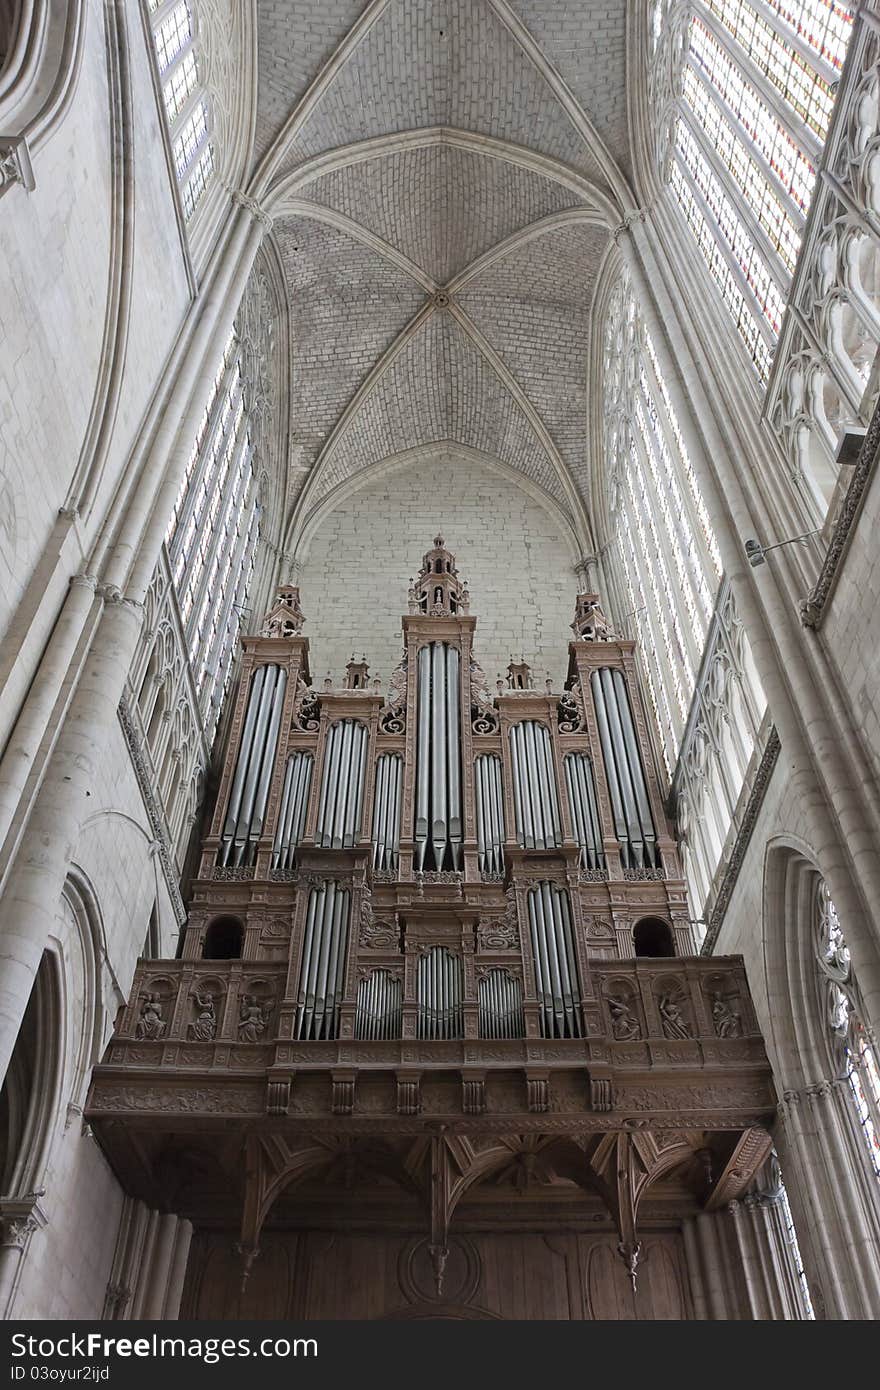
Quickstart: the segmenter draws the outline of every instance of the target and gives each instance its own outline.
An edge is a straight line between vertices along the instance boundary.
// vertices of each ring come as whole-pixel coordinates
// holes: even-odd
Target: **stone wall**
[[[317,525],[304,556],[300,582],[310,644],[312,676],[319,685],[329,668],[337,685],[352,651],[364,652],[373,674],[378,673],[386,683],[401,654],[400,616],[407,611],[407,588],[437,532],[442,532],[470,589],[471,611],[478,619],[474,650],[491,683],[513,657],[532,663],[537,684],[550,672],[557,689],[565,673],[577,585],[570,549],[551,512],[497,471],[445,450],[370,481],[345,497]]]

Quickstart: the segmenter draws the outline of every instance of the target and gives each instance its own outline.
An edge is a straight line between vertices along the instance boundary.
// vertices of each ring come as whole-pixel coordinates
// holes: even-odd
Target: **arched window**
[[[207,738],[213,737],[229,678],[240,619],[254,568],[261,510],[258,499],[240,344],[234,331],[230,335],[211,390],[166,533],[167,551]]]
[[[624,614],[639,641],[647,692],[662,736],[661,749],[668,773],[673,768],[694,691],[722,570],[718,545],[653,344],[641,319],[629,279],[624,274],[614,287],[607,311],[604,344],[604,411],[609,515],[614,536],[610,559],[622,583]]]
[[[196,16],[191,0],[149,0],[150,20],[166,118],[171,142],[173,160],[185,217],[191,218],[214,172],[214,151],[211,136],[213,122],[211,104],[203,85],[200,69]]]
[[[634,955],[638,957],[671,957],[675,955],[674,942],[670,926],[660,918],[645,918],[636,923],[633,932]]]
[[[202,954],[203,958],[211,960],[238,959],[242,956],[243,936],[243,928],[241,922],[233,917],[220,917],[211,922],[206,931]]]
[[[849,953],[839,916],[824,881],[820,879],[816,887],[814,908],[815,960],[830,1048],[840,1076],[847,1080],[853,1110],[866,1147],[875,1177],[880,1181],[880,1060],[875,1039],[865,1022],[857,984],[853,975]]]
[[[669,126],[659,144],[665,176],[762,382],[768,379],[832,112],[837,84],[851,34],[855,6],[831,0],[695,0],[683,43],[679,15],[661,1],[654,6],[655,33],[660,35],[669,17],[678,22],[676,61],[678,68],[677,88],[663,115]]]

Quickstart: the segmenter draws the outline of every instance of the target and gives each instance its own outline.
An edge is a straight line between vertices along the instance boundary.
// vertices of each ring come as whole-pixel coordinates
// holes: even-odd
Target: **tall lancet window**
[[[695,0],[684,30],[681,10],[658,0],[653,12],[655,45],[659,43],[665,23],[680,25],[676,40],[678,77],[666,115],[672,123],[660,154],[677,201],[762,382],[767,380],[789,292],[853,22],[855,5],[823,0]]]
[[[840,1076],[846,1079],[854,1116],[861,1132],[875,1177],[880,1181],[880,1060],[876,1040],[865,1021],[857,983],[854,978],[848,949],[839,916],[824,882],[820,880],[816,888],[815,911],[816,955],[818,978],[832,1055]]]
[[[214,172],[214,152],[211,138],[212,126],[211,104],[201,79],[196,14],[190,0],[148,0],[155,52],[171,143],[173,160],[185,217],[191,218]]]
[[[240,345],[234,331],[230,336],[214,381],[166,535],[168,558],[203,721],[209,739],[214,733],[228,682],[240,618],[254,567],[260,517]]]
[[[661,748],[667,769],[671,773],[686,722],[722,572],[720,554],[686,446],[662,377],[654,347],[641,321],[630,284],[623,276],[614,290],[607,314],[604,350],[604,410],[609,512],[613,536],[611,561],[621,587],[621,618],[640,644],[647,692],[661,733]]]

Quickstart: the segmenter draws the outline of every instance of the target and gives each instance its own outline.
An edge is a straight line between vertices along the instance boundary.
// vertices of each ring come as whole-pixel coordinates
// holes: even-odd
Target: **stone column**
[[[804,1254],[811,1283],[821,1295],[825,1316],[832,1319],[876,1320],[880,1315],[880,1233],[871,1194],[865,1187],[865,1175],[851,1144],[859,1138],[853,1133],[846,1095],[842,1093],[848,1082],[823,1081],[798,1092],[786,1092],[778,1109],[782,1119],[781,1156],[789,1190],[804,1216]]]
[[[176,1320],[179,1316],[180,1305],[183,1291],[193,1231],[191,1222],[180,1217],[177,1223],[174,1246],[169,1271],[167,1287],[162,1316],[164,1320]]]
[[[146,1286],[139,1314],[142,1319],[152,1321],[162,1320],[175,1248],[178,1220],[174,1214],[156,1214],[155,1229],[156,1233],[152,1248]]]
[[[33,1234],[46,1225],[47,1218],[40,1205],[36,1193],[20,1199],[0,1199],[0,1319],[4,1320],[9,1317],[23,1259]]]

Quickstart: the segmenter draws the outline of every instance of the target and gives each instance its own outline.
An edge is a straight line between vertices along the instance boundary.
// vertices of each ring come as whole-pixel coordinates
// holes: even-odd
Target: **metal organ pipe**
[[[288,673],[275,664],[260,666],[253,675],[218,857],[218,864],[234,866],[254,864],[257,844],[262,832],[269,789],[274,766]]]
[[[459,868],[462,842],[460,691],[460,655],[457,649],[445,643],[434,642],[424,647],[418,653],[418,700],[416,802],[414,833],[417,870]]]
[[[345,719],[330,726],[325,748],[322,783],[315,838],[316,845],[327,848],[350,848],[356,843],[359,834],[362,805],[367,743],[367,731],[364,725],[352,719]]]
[[[479,1033],[481,1038],[517,1038],[525,1036],[522,987],[521,982],[501,967],[489,970],[479,983]]]
[[[441,946],[435,946],[419,959],[417,973],[417,1036],[423,1039],[445,1039],[460,1038],[463,1033],[462,998],[462,964],[460,958]]]
[[[631,713],[623,672],[602,668],[591,673],[591,684],[616,833],[621,845],[621,858],[625,868],[657,867],[660,863],[656,842],[656,832],[650,807],[642,764]]]
[[[301,841],[304,829],[314,761],[313,754],[297,750],[288,757],[272,855],[272,869],[288,869],[293,867],[296,848]]]
[[[355,1023],[355,1036],[360,1039],[394,1039],[402,1037],[402,982],[387,969],[377,968],[359,982]]]
[[[333,879],[310,891],[305,925],[294,1035],[298,1039],[313,1040],[335,1038],[338,1034],[339,1010],[343,991],[349,929],[350,901],[349,889],[340,887]]]
[[[518,842],[524,848],[548,849],[562,845],[562,828],[550,734],[545,726],[535,721],[523,721],[510,728],[511,757],[514,775],[514,799]]]
[[[545,880],[529,891],[528,900],[531,938],[543,1037],[581,1037],[580,996],[568,893]]]
[[[375,869],[397,870],[399,861],[399,833],[403,762],[399,754],[383,754],[376,761],[376,785],[373,816],[373,865]]]
[[[580,851],[579,862],[581,867],[592,869],[605,867],[601,822],[599,816],[591,758],[582,753],[572,753],[565,757],[564,764],[568,793],[576,837]]]
[[[504,868],[503,848],[504,832],[501,772],[501,759],[494,755],[482,755],[475,760],[475,782],[478,860],[481,873],[493,876],[501,876]]]
[[[650,806],[641,755],[639,750],[625,678],[620,670],[615,669],[611,673],[619,718],[623,733],[624,742],[636,803],[637,810],[646,850],[646,858],[649,864],[657,865],[660,861],[656,845],[656,831]]]

